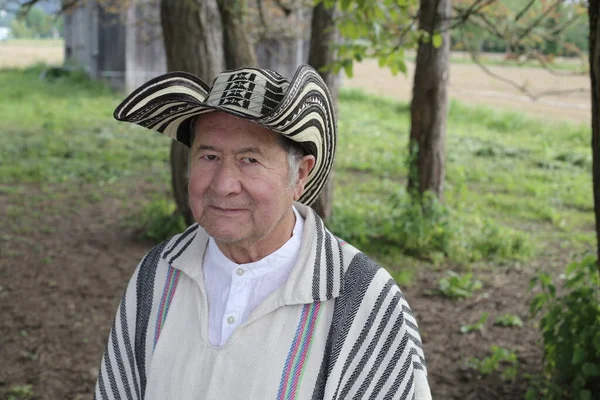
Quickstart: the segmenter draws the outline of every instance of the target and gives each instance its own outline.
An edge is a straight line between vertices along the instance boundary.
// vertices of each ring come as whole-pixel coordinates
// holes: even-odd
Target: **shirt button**
[[[228,315],[227,321],[229,324],[233,324],[235,321],[235,317],[230,315],[229,317]]]
[[[236,274],[239,276],[243,276],[245,272],[246,271],[242,268],[239,268],[236,270]]]

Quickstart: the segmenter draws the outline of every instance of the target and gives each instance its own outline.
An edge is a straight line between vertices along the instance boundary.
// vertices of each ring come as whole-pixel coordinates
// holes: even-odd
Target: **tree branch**
[[[515,22],[518,22],[527,12],[533,5],[537,0],[532,0],[516,15],[515,20]]]
[[[534,28],[538,26],[543,19],[554,9],[560,5],[564,0],[556,0],[555,2],[542,13],[540,14],[538,18],[531,23],[531,25],[526,28],[525,29],[518,38],[516,42],[519,42],[531,32]]]
[[[458,19],[449,29],[453,29],[457,28],[466,22],[471,16],[471,15],[475,15],[479,13],[479,11],[497,1],[498,0],[476,0],[469,8],[465,10],[459,7],[454,7],[454,11],[458,13],[459,15],[451,19]],[[479,3],[484,3],[478,8],[476,8]]]
[[[574,93],[584,93],[590,90],[586,88],[580,88],[560,90],[551,90],[535,94],[527,89],[527,88],[524,84],[520,84],[514,81],[492,71],[481,62],[474,51],[468,50],[473,62],[481,68],[485,73],[493,78],[505,83],[513,87],[534,101],[535,101],[542,97],[546,96],[567,94]],[[470,49],[464,34],[464,29],[461,28],[461,40],[466,49]]]
[[[20,5],[20,9],[17,15],[20,18],[26,16],[35,5],[41,1],[39,0],[29,0]],[[60,9],[56,14],[57,17],[63,14],[68,11],[79,3],[85,0],[69,0],[64,2]]]

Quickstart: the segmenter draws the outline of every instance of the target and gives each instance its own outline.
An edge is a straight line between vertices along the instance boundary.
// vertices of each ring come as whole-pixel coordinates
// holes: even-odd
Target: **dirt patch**
[[[87,190],[82,190],[78,196],[69,196],[57,207],[54,201],[40,201],[23,213],[13,210],[9,216],[2,216],[4,226],[0,243],[0,315],[3,322],[0,328],[0,357],[3,366],[0,370],[0,398],[7,399],[10,388],[15,386],[32,385],[35,399],[91,399],[98,367],[118,302],[135,267],[151,244],[140,242],[123,221],[133,212],[132,205],[125,206],[121,200],[106,198],[102,203],[83,205],[82,198]],[[27,187],[19,198],[0,194],[1,203],[22,204],[22,199],[53,197],[53,194],[35,187]],[[145,193],[157,192],[143,187],[138,187],[131,191],[132,198],[141,199]],[[59,192],[65,188],[54,188]]]
[[[13,207],[3,221],[7,221],[0,240],[0,313],[3,323],[0,329],[0,358],[4,367],[0,369],[0,398],[7,398],[10,388],[30,384],[36,399],[91,399],[98,367],[118,302],[136,265],[152,244],[139,240],[135,231],[124,223],[135,211],[136,204],[162,188],[139,185],[132,181],[119,184],[118,192],[126,193],[127,201],[106,196],[101,202],[92,204],[84,200],[93,187],[71,190],[57,201],[55,194],[65,188],[54,188],[51,192],[35,187],[25,187],[19,195],[0,193],[0,204]],[[431,388],[436,399],[521,399],[528,385],[527,374],[538,372],[541,361],[537,330],[527,316],[528,282],[537,267],[564,266],[565,256],[548,256],[524,268],[516,266],[477,270],[476,275],[484,284],[484,289],[471,299],[458,302],[446,299],[434,294],[440,274],[427,265],[418,271],[414,287],[404,291],[420,323],[428,365]],[[519,359],[519,375],[514,382],[502,381],[498,372],[483,378],[465,366],[470,357],[484,358],[493,344],[515,351]],[[506,313],[517,314],[525,323],[525,327],[517,330],[492,326],[495,317]],[[460,325],[477,322],[484,311],[490,314],[484,333],[460,334]],[[14,207],[23,204],[24,199],[36,199],[23,208],[17,213]]]

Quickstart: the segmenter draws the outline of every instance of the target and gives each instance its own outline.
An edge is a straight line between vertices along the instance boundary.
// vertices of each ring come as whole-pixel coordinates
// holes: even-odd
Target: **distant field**
[[[58,64],[62,64],[64,57],[64,41],[51,39],[45,40],[34,40],[24,39],[22,40],[16,40],[0,41],[0,68],[22,67],[37,63]]]
[[[516,88],[488,75],[478,66],[472,63],[460,62],[453,62],[450,69],[449,88],[450,96],[470,106],[481,105],[500,110],[511,110],[521,112],[539,118],[554,121],[567,121],[581,123],[589,123],[591,114],[590,81],[588,75],[554,74],[541,68],[508,66],[487,66],[494,73],[512,81],[516,84],[525,87],[535,95],[550,91],[565,91],[555,95],[541,97],[534,101]],[[394,77],[388,70],[379,68],[375,60],[366,60],[355,65],[353,78],[344,80],[344,86],[364,89],[370,93],[408,102],[412,96],[414,62],[407,61],[407,76],[400,74]]]

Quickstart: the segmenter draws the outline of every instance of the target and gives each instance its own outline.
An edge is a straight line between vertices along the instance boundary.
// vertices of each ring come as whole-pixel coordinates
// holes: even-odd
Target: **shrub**
[[[403,253],[436,263],[446,258],[459,263],[467,263],[482,260],[501,260],[522,259],[531,254],[531,247],[525,235],[501,226],[489,219],[480,217],[471,211],[455,210],[440,202],[433,193],[427,192],[422,196],[410,193],[401,187],[384,201],[368,202],[361,198],[350,199],[346,198],[335,200],[333,217],[327,224],[335,234],[353,244],[364,251],[375,250],[380,253],[391,249],[395,250],[400,249]]]
[[[542,314],[540,325],[543,343],[544,358],[543,367],[544,378],[537,391],[547,400],[564,399],[575,399],[580,400],[591,399],[593,393],[600,393],[600,279],[596,258],[589,256],[580,261],[569,264],[566,268],[565,274],[560,277],[565,280],[560,294],[557,293],[556,285],[548,273],[540,273],[531,282],[531,288],[541,286],[541,292],[535,295],[530,305],[531,315],[536,316]],[[534,396],[536,390],[532,389],[530,396]]]
[[[516,353],[507,349],[497,346],[491,346],[491,354],[483,359],[473,358],[469,359],[468,364],[469,367],[477,371],[482,375],[488,375],[495,371],[503,370],[501,376],[503,380],[514,380],[517,374],[518,366],[518,359]]]
[[[483,332],[486,323],[490,313],[484,312],[478,321],[472,324],[469,324],[461,326],[460,331],[461,333],[465,334],[470,333],[475,331],[482,332]]]
[[[506,327],[522,327],[523,323],[520,317],[516,315],[507,314],[502,316],[497,317],[494,323],[494,325]]]
[[[165,240],[176,234],[183,232],[186,228],[186,224],[182,215],[176,211],[176,207],[172,200],[160,197],[156,197],[144,206],[139,215],[137,224],[142,230],[142,237],[158,242]]]
[[[438,253],[449,254],[454,233],[449,210],[430,192],[425,193],[420,200],[416,195],[407,194],[402,190],[391,197],[389,204],[391,208],[388,216],[382,219],[381,223],[382,229],[382,236],[387,241],[393,242],[400,246],[409,254],[416,254],[429,257]]]
[[[439,282],[439,291],[446,297],[453,299],[471,298],[474,292],[482,288],[482,284],[479,280],[473,279],[473,273],[467,273],[461,276],[461,275],[453,271],[447,271],[446,276],[441,278]]]

